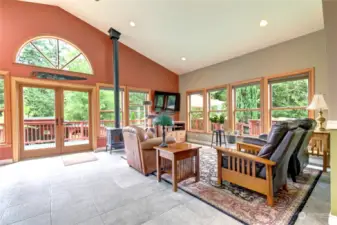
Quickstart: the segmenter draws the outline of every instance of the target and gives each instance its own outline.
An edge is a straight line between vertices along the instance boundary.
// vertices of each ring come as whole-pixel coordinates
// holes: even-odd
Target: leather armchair
[[[267,201],[268,205],[272,206],[274,202],[273,195],[281,188],[287,189],[287,174],[290,157],[291,157],[305,133],[305,130],[300,127],[295,128],[284,125],[275,125],[274,128],[275,135],[269,136],[266,144],[260,150],[256,150],[257,156],[246,152],[219,147],[216,147],[218,155],[218,183],[221,184],[223,180],[227,180],[227,181],[263,194],[267,196]]]
[[[159,146],[162,142],[162,137],[153,138],[147,137],[149,136],[144,129],[136,126],[129,126],[123,128],[123,135],[126,155],[128,164],[132,167],[140,172],[146,176],[156,171],[156,151],[153,146]],[[166,137],[166,141],[168,144],[175,143],[175,139],[172,137]]]
[[[294,153],[291,158],[289,162],[289,165],[288,172],[292,178],[293,181],[296,182],[296,176],[300,174],[303,170],[309,163],[309,159],[308,146],[317,123],[314,119],[308,119],[310,118],[306,119],[296,120],[295,123],[297,126],[302,128],[305,130],[305,134],[302,138]]]
[[[313,132],[317,124],[315,120],[308,118],[303,119],[284,121],[280,121],[273,125],[271,130],[269,134],[261,134],[258,138],[246,137],[243,139],[243,143],[237,143],[238,149],[247,149],[248,152],[253,148],[258,149],[258,150],[268,143],[268,139],[270,141],[275,132],[274,131],[275,126],[284,125],[286,124],[289,128],[293,128],[300,127],[305,130],[305,134],[300,141],[297,146],[292,157],[291,157],[289,162],[288,173],[291,177],[294,182],[296,182],[296,176],[300,174],[304,168],[308,165],[309,161],[309,155],[307,149]]]

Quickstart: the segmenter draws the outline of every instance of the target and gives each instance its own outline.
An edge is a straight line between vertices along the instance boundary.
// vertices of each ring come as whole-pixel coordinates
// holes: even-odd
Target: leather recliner
[[[221,164],[217,166],[222,168],[218,170],[218,180],[219,184],[224,180],[266,195],[268,204],[272,206],[274,193],[275,193],[281,188],[287,188],[287,173],[290,159],[305,134],[305,130],[303,128],[290,126],[286,123],[279,125],[274,125],[272,131],[267,139],[267,143],[259,150],[257,155],[254,156],[244,151],[232,150],[220,147],[216,147],[218,154],[218,163],[221,156]]]
[[[245,137],[243,140],[244,143],[260,146],[266,145],[270,139],[274,136],[275,132],[274,130],[275,126],[282,125],[286,125],[292,128],[300,127],[305,130],[305,134],[300,141],[293,154],[289,162],[288,173],[292,178],[293,181],[296,182],[296,176],[299,175],[308,164],[309,162],[309,155],[307,149],[313,132],[317,124],[315,120],[308,118],[303,119],[284,121],[280,121],[273,125],[271,130],[269,134],[262,134],[258,137],[260,138]]]
[[[162,143],[162,137],[157,137],[151,138],[144,129],[136,126],[129,126],[123,128],[123,135],[126,155],[128,164],[132,167],[140,172],[146,176],[156,171],[156,151],[153,147],[158,146]],[[172,137],[166,137],[166,142],[169,144],[175,143],[175,139]]]

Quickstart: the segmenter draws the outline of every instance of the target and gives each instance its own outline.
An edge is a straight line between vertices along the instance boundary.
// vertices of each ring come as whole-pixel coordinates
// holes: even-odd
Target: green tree
[[[26,118],[39,117],[54,117],[55,115],[55,94],[54,90],[50,89],[42,88],[38,88],[24,87],[23,89],[24,111],[24,117]]]
[[[88,93],[86,92],[74,91],[64,91],[64,120],[67,121],[83,121],[88,120],[89,114],[89,105]]]
[[[81,52],[76,48],[72,45],[62,40],[57,39],[53,38],[39,38],[32,41],[25,45],[18,55],[16,61],[23,64],[33,65],[38,66],[51,68],[56,69],[61,69],[69,71],[92,74],[92,69],[89,62]]]

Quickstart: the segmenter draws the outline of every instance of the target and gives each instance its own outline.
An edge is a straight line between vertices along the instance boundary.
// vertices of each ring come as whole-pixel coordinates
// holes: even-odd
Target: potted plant
[[[160,143],[160,147],[166,147],[168,146],[166,142],[166,136],[165,126],[173,126],[173,122],[172,118],[165,113],[161,113],[154,119],[153,123],[154,125],[158,125],[162,126],[163,134],[163,140],[161,144]]]
[[[214,127],[215,130],[219,130],[220,129],[219,118],[217,115],[213,115],[215,116],[211,116],[210,119],[211,123],[215,126]]]

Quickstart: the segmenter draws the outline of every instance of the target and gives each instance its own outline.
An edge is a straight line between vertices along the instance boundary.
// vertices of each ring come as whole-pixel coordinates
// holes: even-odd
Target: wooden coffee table
[[[157,146],[155,147],[157,155],[157,179],[159,183],[161,180],[161,175],[164,173],[172,173],[172,179],[173,191],[176,192],[177,190],[177,183],[190,177],[195,176],[195,181],[198,182],[200,178],[199,169],[199,150],[201,147],[195,145],[184,143],[174,143],[176,144],[171,144],[167,147],[161,147]],[[163,162],[162,164],[163,159],[171,161],[171,164],[169,168],[163,168]]]

